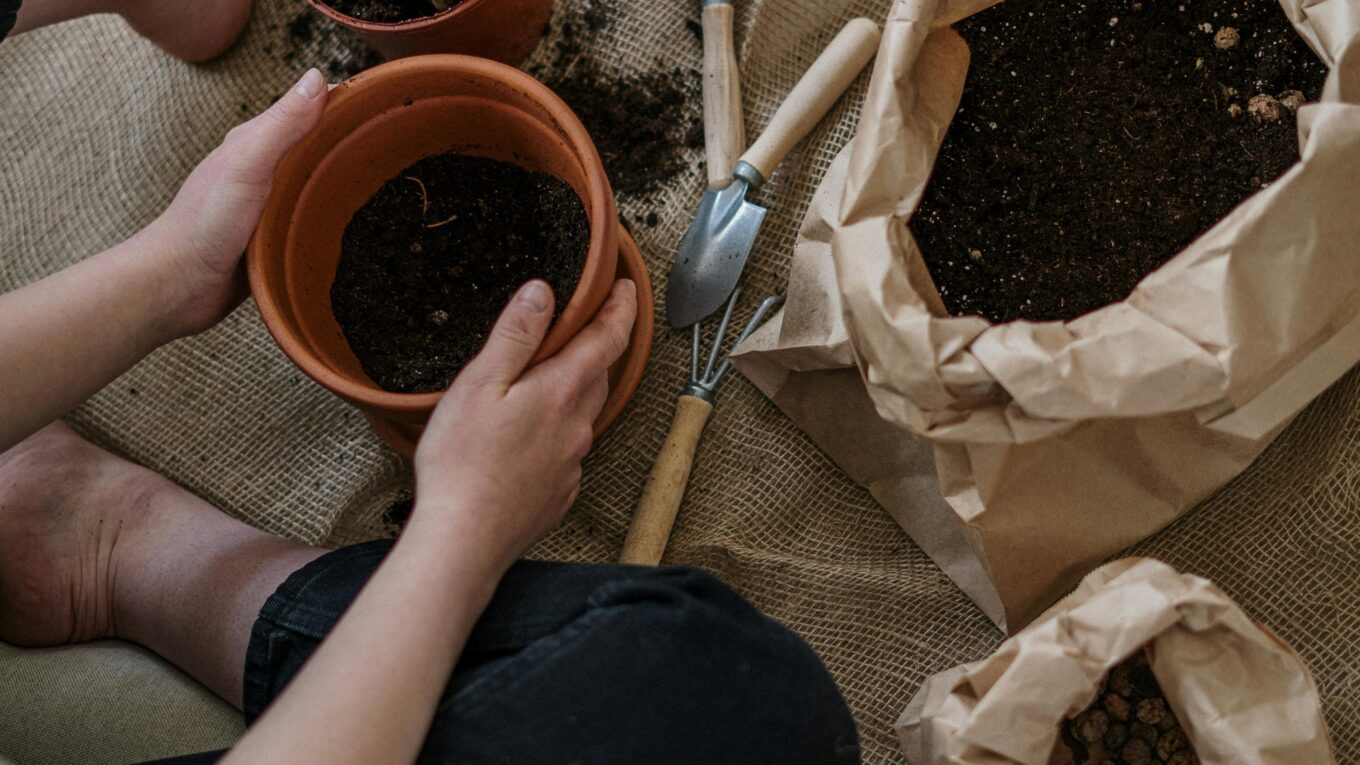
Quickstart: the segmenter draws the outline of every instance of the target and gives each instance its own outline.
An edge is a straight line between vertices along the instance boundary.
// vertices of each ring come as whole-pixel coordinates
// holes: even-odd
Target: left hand
[[[545,283],[534,281],[522,288],[505,308],[480,353],[462,369],[435,410],[420,441],[415,459],[417,505],[407,534],[422,534],[432,527],[441,529],[443,549],[456,542],[470,546],[467,558],[489,563],[497,579],[524,551],[560,521],[580,490],[581,462],[592,445],[593,424],[608,396],[607,370],[625,351],[637,311],[635,284],[626,280],[616,283],[609,298],[592,322],[555,355],[530,367],[552,320],[553,293]]]
[[[239,304],[246,294],[242,255],[256,227],[270,193],[276,168],[284,155],[317,124],[327,100],[328,88],[319,70],[311,69],[282,97],[259,116],[230,130],[219,147],[206,157],[188,177],[170,206],[144,233],[155,237],[171,262],[170,277],[178,283],[175,327],[179,335],[195,334],[213,326]]]

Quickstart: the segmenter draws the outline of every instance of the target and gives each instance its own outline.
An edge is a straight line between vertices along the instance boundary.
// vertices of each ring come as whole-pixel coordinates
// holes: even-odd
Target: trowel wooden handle
[[[709,188],[726,188],[732,182],[732,170],[745,147],[745,133],[739,79],[734,40],[734,12],[731,3],[705,3],[702,13],[704,56],[703,95],[705,140]]]
[[[696,449],[713,408],[711,404],[695,396],[681,395],[671,429],[648,477],[631,526],[625,540],[620,560],[624,564],[657,565],[661,560],[687,486]]]
[[[778,165],[795,145],[811,132],[853,82],[864,67],[873,57],[879,44],[880,30],[876,23],[864,18],[857,18],[848,23],[814,63],[781,105],[760,137],[742,158],[768,179]]]

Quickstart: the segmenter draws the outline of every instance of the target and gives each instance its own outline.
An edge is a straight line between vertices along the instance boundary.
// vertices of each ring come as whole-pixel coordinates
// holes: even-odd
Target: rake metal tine
[[[783,304],[784,300],[783,296],[770,296],[763,301],[757,309],[732,347],[731,351],[741,345],[762,324],[763,320],[768,313]],[[719,369],[713,383],[716,388],[731,367],[730,352]]]
[[[730,297],[727,304],[715,338],[711,347],[703,377],[703,381],[708,384],[712,377],[719,356],[721,352],[721,346],[727,331],[741,291],[739,287],[735,287]]]
[[[692,325],[691,352],[691,373],[690,377],[691,381],[698,382],[699,364],[701,349],[701,320]]]

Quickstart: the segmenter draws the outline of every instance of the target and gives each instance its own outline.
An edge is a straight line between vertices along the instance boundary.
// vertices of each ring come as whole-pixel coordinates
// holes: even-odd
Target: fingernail
[[[321,94],[325,88],[325,83],[320,71],[314,67],[307,71],[297,83],[295,90],[298,94],[307,99],[311,99],[316,97]]]
[[[550,292],[546,284],[538,280],[532,280],[522,287],[518,295],[518,303],[536,312],[541,312],[547,310]]]

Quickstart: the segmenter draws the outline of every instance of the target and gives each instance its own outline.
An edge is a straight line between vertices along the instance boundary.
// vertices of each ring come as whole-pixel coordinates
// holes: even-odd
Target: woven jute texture
[[[840,683],[859,722],[866,762],[900,762],[891,724],[927,675],[987,655],[1003,637],[885,513],[744,380],[727,382],[702,446],[667,561],[710,569],[814,644]],[[307,9],[297,0],[261,0],[249,33],[231,54],[207,66],[191,67],[164,56],[113,18],[88,19],[6,41],[0,56],[0,290],[20,286],[117,242],[156,217],[195,163],[238,121],[264,107],[312,62],[342,62],[352,54],[333,34],[298,51],[287,26]],[[381,512],[410,489],[409,469],[373,437],[357,414],[296,371],[276,348],[249,302],[216,329],[160,350],[75,413],[73,420],[93,440],[170,476],[231,514],[271,532],[334,547],[387,533]],[[1360,552],[1360,378],[1353,373],[1309,408],[1245,475],[1137,551],[1212,579],[1301,652],[1317,676],[1341,761],[1360,761],[1360,619],[1354,607]],[[562,526],[532,552],[540,558],[604,562],[616,556],[650,461],[660,447],[688,367],[687,337],[659,326],[651,366],[634,403],[588,458],[583,495]],[[857,14],[883,19],[888,0],[740,0],[738,40],[749,132],[756,136],[784,94],[844,21]],[[818,180],[851,133],[867,77],[861,77],[851,95],[787,162],[762,197],[773,208],[746,274],[751,294],[781,290],[799,220]],[[684,23],[697,17],[698,2],[616,0],[616,19],[592,37],[585,53],[617,73],[700,66],[700,42]],[[629,222],[656,212],[658,226],[634,225],[659,294],[672,254],[704,185],[699,153],[693,151],[693,167],[648,198],[621,198],[621,211]],[[584,11],[584,0],[562,0],[555,11],[553,30]]]

